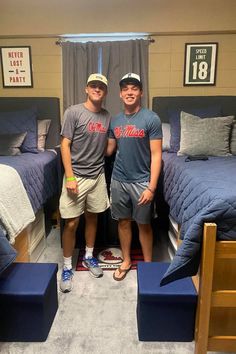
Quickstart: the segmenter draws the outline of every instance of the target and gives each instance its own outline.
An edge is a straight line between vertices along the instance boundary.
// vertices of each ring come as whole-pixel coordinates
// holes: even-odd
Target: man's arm
[[[159,176],[161,171],[162,159],[162,140],[160,139],[158,140],[150,140],[151,161],[150,172],[150,179],[148,187],[142,194],[140,197],[139,201],[139,205],[149,203],[153,200]]]
[[[162,140],[160,139],[158,140],[150,140],[151,161],[150,172],[150,177],[149,188],[154,192],[155,192],[157,185],[158,179],[161,171],[162,159]]]
[[[61,139],[61,152],[62,160],[65,172],[66,183],[66,187],[68,191],[74,194],[77,194],[78,192],[78,187],[77,182],[74,175],[72,167],[71,158],[71,154],[70,150],[71,142],[72,141],[67,138],[63,137]]]
[[[115,152],[116,148],[116,139],[109,138],[108,141],[106,150],[105,154],[106,156],[110,156]]]

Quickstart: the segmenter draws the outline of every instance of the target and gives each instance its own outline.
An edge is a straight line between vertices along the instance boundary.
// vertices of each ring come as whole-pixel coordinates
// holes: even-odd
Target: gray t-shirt
[[[110,127],[109,137],[115,139],[117,143],[117,151],[113,169],[112,178],[119,181],[131,183],[149,181],[150,177],[150,167],[151,161],[150,144],[150,140],[162,139],[162,130],[160,118],[158,117],[156,113],[145,108],[141,108],[138,113],[128,116],[122,112],[112,119]]]
[[[92,112],[85,108],[84,104],[72,105],[65,111],[63,125],[62,123],[61,135],[71,140],[71,150],[72,168],[75,175],[77,176],[89,178],[95,178],[103,171],[104,161],[104,152],[107,142],[108,129],[111,117],[109,113],[104,109],[97,113]]]

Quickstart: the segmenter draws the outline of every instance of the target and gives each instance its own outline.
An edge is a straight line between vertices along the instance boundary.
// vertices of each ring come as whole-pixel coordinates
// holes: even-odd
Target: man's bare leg
[[[72,257],[75,246],[76,236],[76,232],[78,225],[79,221],[79,217],[76,218],[66,219],[62,237],[63,255],[65,257]]]
[[[97,214],[86,211],[85,214],[85,222],[86,220],[85,227],[85,234],[86,246],[90,248],[93,248],[95,243],[97,227],[97,218],[98,220]]]
[[[123,257],[123,261],[120,267],[121,270],[125,270],[130,269],[131,263],[131,259],[130,254],[132,237],[131,220],[127,219],[120,219],[118,223],[118,228],[120,244],[122,252]],[[114,277],[117,279],[121,278],[125,274],[121,273],[118,269],[114,272]]]
[[[151,262],[152,260],[153,242],[153,233],[152,228],[150,224],[138,224],[139,232],[139,239],[141,244],[144,260],[146,262]]]

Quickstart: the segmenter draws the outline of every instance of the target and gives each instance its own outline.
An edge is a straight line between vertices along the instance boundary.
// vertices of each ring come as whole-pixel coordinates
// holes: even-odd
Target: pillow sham
[[[17,111],[5,112],[0,112],[0,134],[12,134],[23,133],[27,132],[25,139],[21,147],[21,152],[31,152],[36,153],[38,152],[37,147],[37,112],[35,108],[29,108],[31,109]]]
[[[20,148],[25,138],[27,133],[21,133],[17,134],[0,134],[0,155],[3,156],[11,156],[20,155],[21,153]]]
[[[181,133],[180,150],[178,151],[178,155],[196,155],[225,156],[230,155],[229,143],[230,141],[230,133],[234,116],[221,117],[207,118],[201,119],[200,117],[189,114],[185,112],[181,112]]]
[[[162,123],[163,140],[162,141],[162,150],[164,151],[168,151],[170,148],[170,124],[168,123]]]
[[[181,111],[184,109],[168,109],[168,113],[170,125],[171,138],[170,139],[170,152],[176,152],[179,150],[180,146],[180,117]],[[188,108],[187,112],[194,115],[201,117],[199,118],[204,118],[217,117],[221,116],[221,107],[217,105],[215,106],[210,106],[202,108]]]
[[[43,120],[39,120],[37,121],[38,127],[38,136],[37,147],[39,151],[44,151],[45,149],[47,133],[48,133],[51,122],[51,120],[49,119],[45,119]]]
[[[230,144],[230,149],[232,154],[235,155],[236,155],[236,121],[233,122],[231,137]]]

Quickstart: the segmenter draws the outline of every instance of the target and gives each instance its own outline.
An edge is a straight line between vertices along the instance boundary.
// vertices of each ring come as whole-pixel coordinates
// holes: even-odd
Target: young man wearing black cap
[[[109,207],[109,203],[104,173],[104,152],[107,142],[107,134],[110,121],[110,115],[102,106],[103,100],[107,93],[107,81],[106,77],[100,74],[91,74],[88,79],[86,88],[87,98],[86,102],[76,105],[71,106],[65,111],[61,134],[61,154],[65,173],[60,201],[60,213],[65,222],[62,238],[64,262],[60,284],[60,288],[62,292],[70,292],[72,289],[72,280],[73,276],[72,267],[72,256],[75,245],[75,237],[80,215],[85,214],[86,227],[85,228],[86,252],[83,261],[83,265],[89,269],[91,275],[97,278],[103,276],[103,271],[98,265],[97,259],[93,257],[93,249],[95,241],[97,224],[97,213],[103,212]]]
[[[139,232],[139,239],[141,244],[144,260],[148,262],[152,261],[152,255],[153,235],[151,225],[152,204],[161,168],[162,152],[162,131],[160,119],[155,113],[147,109],[141,107],[142,85],[139,75],[132,73],[128,73],[120,80],[120,96],[124,105],[124,112],[122,112],[112,119],[110,127],[107,155],[110,155],[117,148],[116,156],[113,169],[111,185],[111,207],[112,217],[118,220],[118,226],[119,236],[123,257],[123,261],[121,265],[113,274],[113,278],[118,281],[123,280],[128,272],[131,268],[131,262],[130,253],[132,236],[131,225],[131,221],[135,220],[138,226]]]

